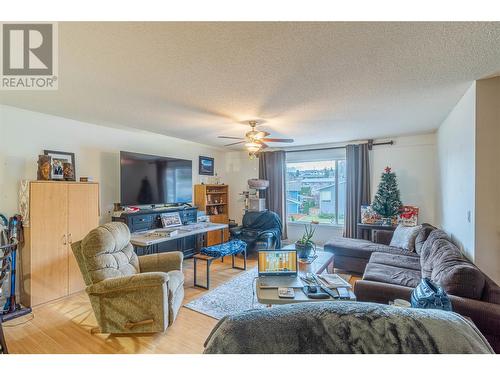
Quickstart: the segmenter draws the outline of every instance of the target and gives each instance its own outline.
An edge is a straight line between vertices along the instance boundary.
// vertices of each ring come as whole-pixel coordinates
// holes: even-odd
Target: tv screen
[[[188,203],[192,201],[192,161],[166,157],[120,151],[121,173],[120,177],[121,183],[120,185],[121,205],[146,205],[163,204]]]

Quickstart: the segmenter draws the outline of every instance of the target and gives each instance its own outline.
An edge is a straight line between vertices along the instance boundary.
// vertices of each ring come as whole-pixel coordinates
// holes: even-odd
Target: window
[[[307,156],[301,155],[299,162],[295,160],[299,158],[289,158],[287,154],[287,172],[286,183],[287,205],[287,222],[298,223],[308,223],[314,220],[327,225],[344,225],[346,194],[346,164],[345,157],[331,160],[307,160]]]

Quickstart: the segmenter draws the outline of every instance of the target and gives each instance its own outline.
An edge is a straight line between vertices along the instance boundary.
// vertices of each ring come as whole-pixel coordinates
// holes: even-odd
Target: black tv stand
[[[197,222],[197,207],[187,206],[183,204],[182,206],[170,206],[156,207],[152,204],[150,208],[141,209],[135,212],[122,212],[119,217],[112,217],[112,221],[117,221],[125,223],[129,228],[131,232],[134,232],[157,229],[162,227],[160,215],[166,213],[178,212],[183,225],[191,224]],[[194,255],[196,248],[197,235],[181,238],[177,241],[167,241],[160,244],[156,247],[156,252],[182,251],[186,258]],[[137,255],[144,255],[144,249],[136,248]]]

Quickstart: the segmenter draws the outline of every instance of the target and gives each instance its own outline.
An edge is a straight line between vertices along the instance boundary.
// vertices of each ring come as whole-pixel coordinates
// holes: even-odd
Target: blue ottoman
[[[216,245],[201,248],[200,254],[194,255],[194,286],[209,289],[209,284],[210,266],[211,262],[217,259],[222,259],[226,256],[231,255],[232,259],[232,268],[243,270],[246,270],[246,258],[247,254],[246,252],[247,246],[246,242],[239,240],[232,240],[228,242]],[[197,284],[197,261],[201,261],[206,261],[206,285]],[[244,262],[244,266],[242,267],[235,266],[235,255],[239,254],[243,254]]]
[[[205,247],[201,249],[200,253],[205,255],[218,258],[223,257],[227,255],[233,255],[238,254],[246,250],[247,245],[245,241],[239,240],[231,240],[231,241],[224,243],[216,245]]]

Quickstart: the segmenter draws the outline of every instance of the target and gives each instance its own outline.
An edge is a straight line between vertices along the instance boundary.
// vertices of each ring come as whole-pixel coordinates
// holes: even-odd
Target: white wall
[[[438,177],[439,181],[438,200],[438,218],[442,228],[451,235],[452,239],[465,253],[470,259],[474,261],[474,253],[475,181],[475,127],[476,105],[476,87],[474,83],[449,114],[438,130]]]
[[[226,181],[229,186],[229,217],[237,221],[241,226],[244,206],[244,198],[239,194],[242,192],[248,190],[247,180],[253,178],[258,178],[258,159],[250,159],[247,152],[236,151],[226,153],[225,160],[225,171]]]
[[[396,174],[402,201],[404,205],[414,205],[419,207],[419,223],[428,222],[437,226],[436,209],[436,170],[437,166],[436,159],[437,152],[436,147],[436,133],[390,138],[394,141],[394,145],[374,146],[370,155],[371,165],[371,191],[373,199],[379,185],[381,174],[388,165]]]
[[[37,163],[38,156],[45,149],[72,152],[76,153],[76,176],[91,176],[100,183],[101,221],[109,220],[109,212],[112,208],[112,203],[120,201],[119,184],[119,151],[121,150],[190,159],[193,161],[193,183],[200,182],[198,171],[198,155],[214,157],[216,173],[225,181],[225,153],[215,148],[184,140],[137,130],[126,130],[101,126],[1,105],[0,110],[0,211],[6,215],[17,213],[19,180],[24,179],[36,179]]]
[[[500,284],[500,222],[498,215],[500,208],[500,197],[499,193],[500,181],[500,149],[497,144],[500,139],[500,77],[476,81],[476,155],[475,166],[476,170],[475,179],[475,209],[476,213],[475,222],[475,250],[474,259],[479,268],[495,281]]]

